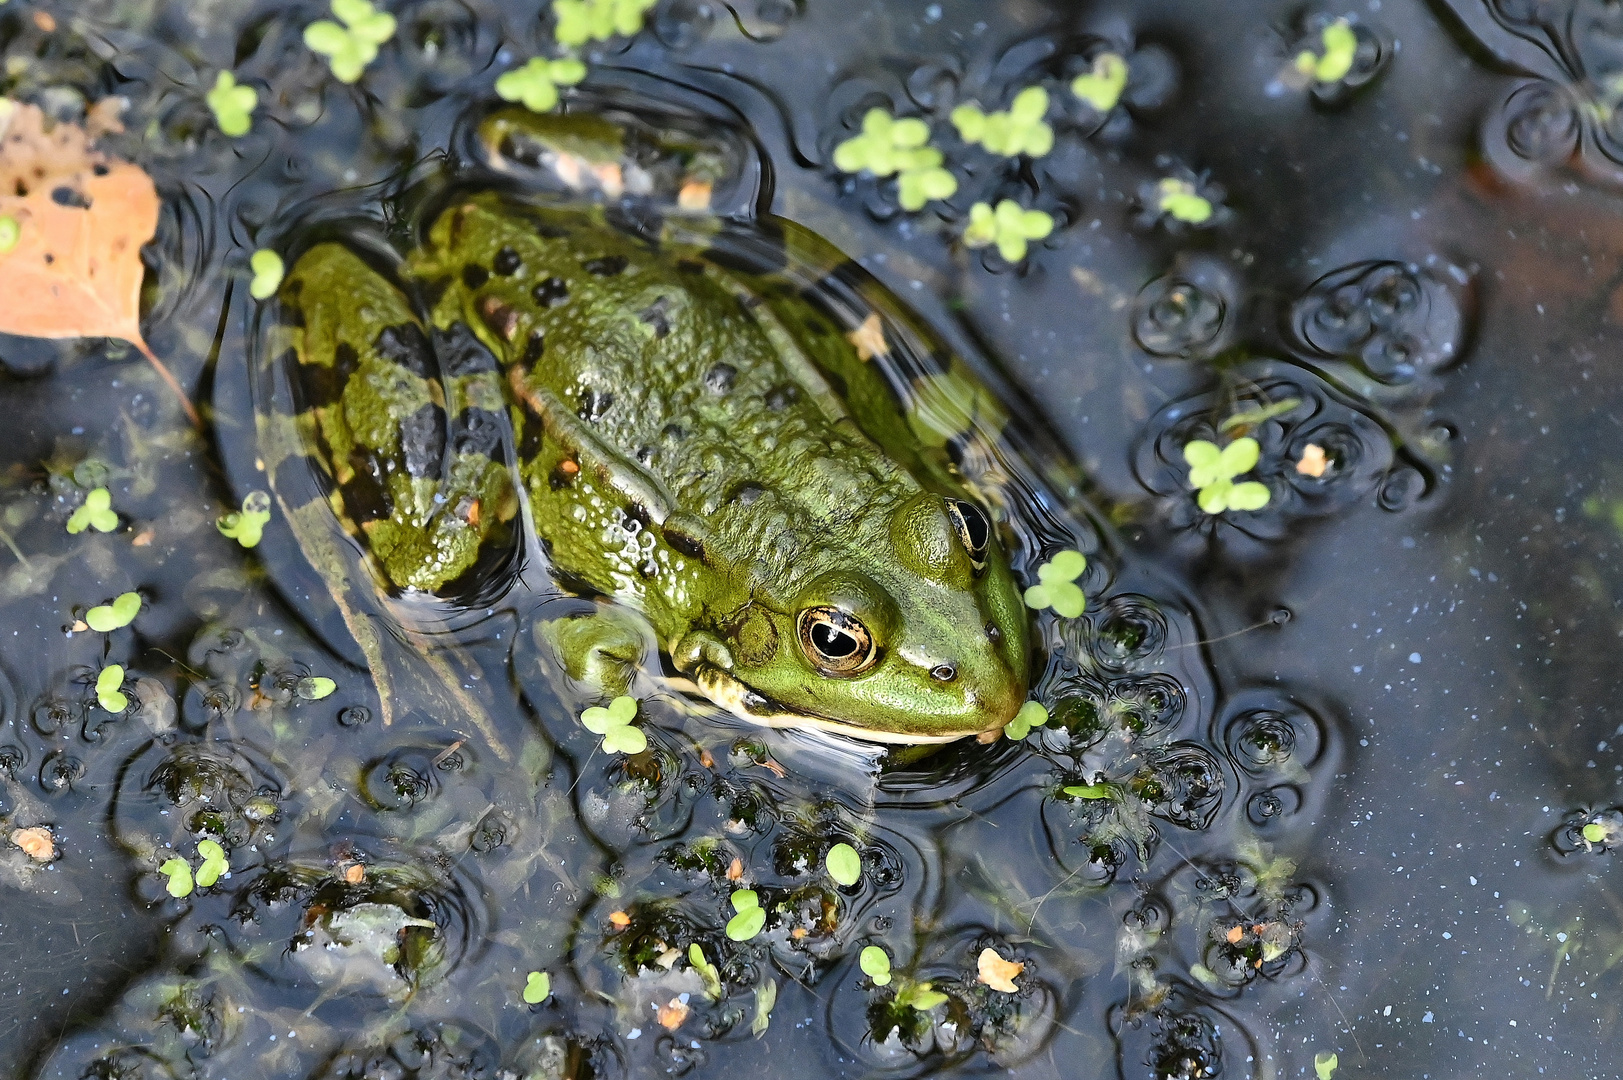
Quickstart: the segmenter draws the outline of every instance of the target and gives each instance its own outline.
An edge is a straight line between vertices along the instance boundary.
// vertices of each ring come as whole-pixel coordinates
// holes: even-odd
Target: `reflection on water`
[[[471,136],[501,72],[554,50],[554,13],[478,1],[397,4],[398,31],[352,87],[303,44],[318,7],[217,4],[0,7],[8,92],[70,122],[109,94],[130,102],[107,148],[153,172],[165,201],[145,294],[147,338],[212,410],[209,437],[194,437],[162,385],[118,342],[0,339],[11,440],[0,494],[1,944],[16,995],[0,1003],[0,1036],[17,1076],[597,1077],[675,1075],[1168,1077],[1599,1075],[1613,1069],[1620,944],[1616,598],[1623,473],[1613,461],[1623,263],[1615,227],[1623,27],[1612,4],[1474,0],[1311,9],[1147,3],[1094,7],[657,3],[643,32],[592,44],[571,111],[615,116],[634,133],[613,163],[569,156],[511,132],[492,158]],[[247,298],[247,255],[327,236],[404,252],[446,191],[484,187],[608,201],[612,228],[650,238],[675,228],[765,298],[801,297],[843,334],[876,324],[892,347],[867,358],[914,435],[997,511],[1023,584],[1066,548],[1086,553],[1084,615],[1034,614],[1048,720],[1026,736],[908,756],[741,724],[661,680],[641,703],[646,752],[611,755],[578,718],[591,699],[563,679],[530,631],[537,613],[572,610],[536,552],[491,567],[460,605],[383,601],[370,613],[400,690],[383,707],[345,616],[283,519],[251,553],[219,534],[214,520],[261,487],[269,309]],[[832,158],[873,112],[924,119],[954,190],[907,210],[906,177],[841,172]],[[1032,85],[1048,92],[1049,152],[1004,156],[951,119],[961,103],[1002,111]],[[1266,486],[1265,507],[1210,514],[1196,501],[1187,446],[1255,440],[1256,461],[1229,479]],[[971,243],[975,205],[1009,201],[1052,220],[1022,260]],[[224,139],[203,97],[223,68],[261,95],[250,134]],[[69,536],[66,517],[98,486],[111,490],[117,530]],[[90,632],[86,611],[134,589],[144,604],[133,626]],[[681,219],[698,161],[721,228]],[[97,679],[114,663],[129,707],[108,712]],[[854,881],[830,874],[836,844],[856,852]]]

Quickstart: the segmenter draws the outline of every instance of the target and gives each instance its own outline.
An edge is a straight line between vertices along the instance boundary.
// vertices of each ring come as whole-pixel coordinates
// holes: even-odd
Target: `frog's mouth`
[[[700,664],[693,672],[692,678],[699,691],[714,703],[745,720],[765,726],[781,728],[815,728],[870,742],[913,745],[920,744],[943,744],[985,733],[975,730],[943,735],[925,735],[881,731],[857,726],[814,714],[793,711],[753,689],[728,672],[714,665]]]

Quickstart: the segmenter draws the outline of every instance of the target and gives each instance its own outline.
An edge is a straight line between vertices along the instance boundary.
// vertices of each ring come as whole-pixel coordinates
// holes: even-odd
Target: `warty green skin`
[[[678,241],[654,247],[605,225],[598,211],[537,208],[485,194],[447,208],[400,270],[403,283],[434,300],[424,323],[397,287],[340,244],[319,244],[299,258],[282,289],[305,387],[305,439],[332,479],[332,509],[368,546],[378,571],[396,589],[438,592],[475,569],[480,548],[520,522],[503,449],[467,434],[492,417],[506,422],[534,528],[561,579],[638,609],[677,668],[718,704],[760,723],[830,729],[881,742],[936,742],[1000,730],[1026,699],[1029,661],[1027,616],[995,532],[982,567],[976,567],[948,512],[948,499],[974,500],[908,458],[911,435],[898,409],[875,441],[873,402],[860,411],[865,431],[826,375],[831,363],[861,377],[860,364],[844,335],[789,289],[770,297]],[[878,647],[876,664],[853,678],[824,674],[803,649],[796,619],[812,606],[833,606],[862,620]],[[629,655],[613,619],[595,618],[552,635],[572,673],[588,672],[611,694],[629,681]],[[400,346],[417,326],[437,342],[438,364]],[[428,417],[450,432],[442,460],[421,444]]]

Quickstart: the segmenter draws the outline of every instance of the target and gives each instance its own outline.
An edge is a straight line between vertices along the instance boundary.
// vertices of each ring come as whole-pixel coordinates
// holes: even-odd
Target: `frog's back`
[[[406,269],[437,300],[430,319],[442,334],[461,321],[473,325],[507,363],[506,382],[515,404],[519,466],[538,530],[560,568],[606,592],[633,595],[648,606],[703,604],[718,571],[774,598],[792,596],[825,555],[862,531],[853,527],[862,516],[889,512],[920,489],[864,436],[798,342],[805,334],[834,334],[826,323],[788,327],[738,280],[691,249],[659,248],[597,222],[589,212],[524,211],[482,196],[445,212]]]

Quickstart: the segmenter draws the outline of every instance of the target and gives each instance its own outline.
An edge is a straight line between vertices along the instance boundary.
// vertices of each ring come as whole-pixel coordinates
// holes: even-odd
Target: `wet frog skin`
[[[561,582],[639,610],[674,665],[720,706],[763,724],[824,728],[880,742],[940,742],[1001,729],[1026,698],[1029,662],[1027,617],[994,526],[971,494],[908,462],[905,424],[876,441],[861,427],[818,359],[860,364],[846,337],[827,328],[812,347],[806,327],[822,316],[797,297],[764,297],[688,243],[651,243],[607,225],[602,209],[542,207],[483,192],[446,208],[392,281],[345,245],[321,243],[299,257],[279,293],[295,354],[306,459],[318,461],[337,519],[365,545],[376,574],[392,593],[457,593],[517,531],[532,528]],[[643,637],[610,607],[546,627],[566,670],[606,693],[623,692],[642,657]]]

